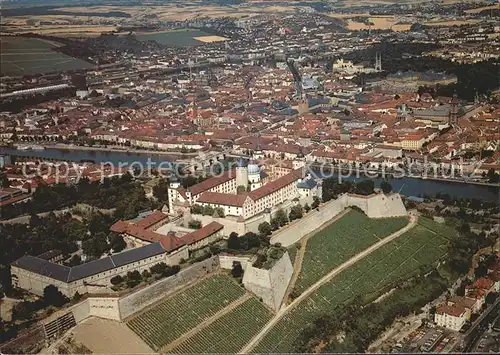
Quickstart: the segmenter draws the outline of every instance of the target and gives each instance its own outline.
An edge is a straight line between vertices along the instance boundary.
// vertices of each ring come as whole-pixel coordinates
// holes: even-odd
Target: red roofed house
[[[436,312],[434,318],[435,323],[439,326],[447,328],[455,331],[459,331],[463,326],[467,320],[467,310],[463,306],[453,305],[455,306],[443,305],[436,309]]]

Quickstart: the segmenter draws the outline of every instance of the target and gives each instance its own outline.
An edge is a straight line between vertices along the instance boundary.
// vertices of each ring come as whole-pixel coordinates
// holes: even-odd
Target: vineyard
[[[261,340],[252,351],[259,353],[283,353],[294,352],[294,342],[305,327],[319,316],[325,314],[333,314],[342,312],[342,306],[358,296],[363,298],[364,302],[371,302],[392,287],[399,281],[419,272],[419,267],[430,267],[446,254],[448,242],[456,233],[452,229],[429,220],[423,219],[416,226],[393,241],[378,249],[322,286],[308,298],[301,302],[280,320]]]
[[[205,319],[213,315],[243,295],[245,291],[228,277],[219,275],[204,280],[173,296],[168,298],[163,302],[135,317],[127,323],[129,327],[143,339],[152,349],[157,350],[176,339],[194,327]]]
[[[172,350],[171,353],[238,353],[245,345],[271,318],[271,312],[265,308],[263,304],[254,298],[250,298],[230,312],[222,316]]]
[[[358,253],[402,228],[408,224],[408,219],[404,217],[395,218],[371,219],[364,214],[355,210],[352,210],[336,222],[330,225],[310,238],[307,243],[301,270],[296,283],[294,292],[298,295],[313,284],[320,279],[330,271]]]

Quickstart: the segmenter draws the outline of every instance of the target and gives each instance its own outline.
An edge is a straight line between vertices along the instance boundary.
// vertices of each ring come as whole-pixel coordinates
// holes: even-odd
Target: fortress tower
[[[249,179],[248,178],[248,170],[247,163],[242,159],[241,158],[238,162],[238,166],[236,168],[236,187],[243,186],[246,190],[247,188]]]

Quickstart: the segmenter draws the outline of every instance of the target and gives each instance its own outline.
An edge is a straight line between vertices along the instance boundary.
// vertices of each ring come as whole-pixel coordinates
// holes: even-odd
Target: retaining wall
[[[315,211],[285,228],[272,235],[271,240],[272,244],[280,243],[286,247],[298,242],[301,238],[317,229],[347,208],[351,206],[356,206],[362,210],[370,218],[383,218],[407,216],[408,214],[405,208],[400,195],[395,193],[386,195],[381,193],[364,196],[349,194],[344,194],[320,207],[319,211]]]
[[[182,287],[202,277],[208,273],[218,270],[219,266],[218,256],[214,256],[210,258],[195,264],[181,271],[177,274],[168,278],[159,281],[145,288],[119,299],[118,303],[120,316],[122,320],[140,311],[146,307],[158,301],[162,298]]]

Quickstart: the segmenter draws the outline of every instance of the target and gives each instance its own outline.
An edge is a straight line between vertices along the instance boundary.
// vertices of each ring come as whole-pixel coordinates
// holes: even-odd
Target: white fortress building
[[[302,157],[285,168],[274,169],[271,177],[255,163],[246,164],[241,160],[236,168],[226,171],[220,176],[210,178],[187,189],[182,188],[179,182],[172,182],[168,190],[169,206],[169,214],[174,215],[186,214],[194,205],[207,206],[223,209],[226,222],[233,221],[242,223],[263,214],[271,215],[280,208],[287,210],[295,203],[312,204],[314,196],[320,196],[321,192],[317,183],[313,178],[306,174],[304,167],[305,163]],[[224,221],[218,220],[219,223],[225,224]],[[240,229],[238,232],[245,232]],[[233,227],[232,231],[237,231]]]

